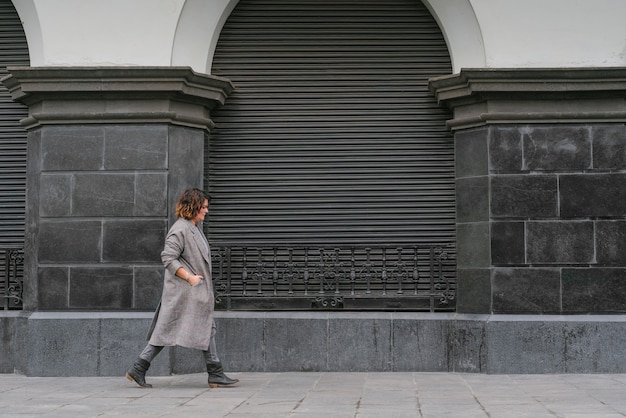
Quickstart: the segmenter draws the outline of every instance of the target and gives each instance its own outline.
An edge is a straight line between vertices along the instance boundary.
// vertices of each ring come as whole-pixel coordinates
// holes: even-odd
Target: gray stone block
[[[27,368],[23,373],[32,376],[99,376],[99,347],[102,334],[99,321],[85,318],[58,318],[42,320],[35,320],[31,318],[28,322],[28,343],[23,353],[30,359],[25,364]]]
[[[97,126],[46,126],[41,129],[41,156],[42,160],[41,169],[45,171],[68,171],[99,170],[103,169],[104,143],[104,128]]]
[[[585,170],[591,168],[591,147],[590,128],[586,126],[578,126],[560,126],[530,127],[523,133],[524,159],[524,170],[539,171],[568,170]]]
[[[462,178],[456,180],[456,204],[457,222],[461,223],[472,222],[483,222],[489,220],[489,180],[488,176],[477,176],[479,177]]]
[[[626,323],[623,318],[611,316],[605,317],[601,316],[587,321],[568,321],[563,324],[563,329],[565,344],[564,356],[565,360],[565,373],[624,373],[626,369],[626,361],[623,355],[617,348],[626,346]]]
[[[163,249],[165,236],[167,232],[167,222],[164,218],[154,220],[103,220],[103,261],[114,263],[138,262],[161,263],[161,257],[160,256]]]
[[[456,307],[458,313],[481,314],[491,313],[492,292],[490,268],[483,268],[481,269],[457,269],[457,298]]]
[[[12,330],[12,322],[10,318],[0,317],[0,351],[6,355],[0,356],[0,373],[5,374],[14,372],[15,364],[16,362],[14,356],[15,350],[13,346],[15,339]]]
[[[587,264],[594,263],[594,226],[592,221],[547,221],[545,222],[527,222],[527,263],[532,264],[560,264],[564,263],[575,264]]]
[[[281,371],[327,371],[327,356],[329,352],[328,337],[328,317],[313,314],[292,312],[289,318],[277,313],[267,313],[264,339],[266,350],[265,358],[266,370]]]
[[[616,124],[593,126],[592,129],[593,153],[593,168],[604,170],[622,170],[626,168],[626,130],[623,123]]]
[[[175,221],[174,210],[176,202],[183,191],[191,187],[197,187],[203,190],[204,160],[197,157],[204,155],[204,146],[206,139],[206,134],[199,130],[177,127],[170,127],[169,132],[168,165],[169,171],[168,186],[168,214],[170,217],[170,225]]]
[[[559,269],[539,268],[495,268],[492,273],[493,295],[493,313],[518,314],[557,314],[561,312],[561,285]]]
[[[624,373],[626,362],[618,347],[623,347],[626,339],[626,323],[622,317],[597,315],[598,316],[495,316],[488,323],[489,337],[488,341],[489,364],[488,374],[517,373],[529,374],[560,373]]]
[[[162,170],[167,168],[168,128],[164,125],[118,125],[116,126],[106,126],[105,131],[104,169],[109,170]]]
[[[393,358],[393,371],[440,372],[447,372],[450,359],[450,351],[446,348],[451,325],[449,318],[453,316],[445,314],[440,315],[422,314],[417,318],[415,314],[393,313],[393,343],[391,347]]]
[[[624,217],[626,213],[626,173],[603,173],[601,174],[582,174],[562,175],[559,182],[560,198],[560,216],[566,218],[611,217]]]
[[[497,172],[516,172],[522,170],[523,161],[522,142],[522,136],[519,128],[507,128],[494,126],[490,128],[489,147],[489,170]]]
[[[133,273],[132,268],[126,267],[102,266],[104,267],[70,267],[70,299],[69,304],[71,309],[88,309],[92,310],[109,309],[115,310],[120,309],[132,309]]]
[[[556,217],[558,205],[557,186],[557,175],[527,175],[492,176],[490,185],[491,213],[493,217],[510,218],[537,218]]]
[[[391,353],[391,342],[392,334],[390,314],[342,313],[336,313],[329,322],[328,335],[328,371],[341,370],[354,372],[377,371],[393,371]]]
[[[492,176],[491,181],[491,215],[495,217],[504,218],[553,218],[557,216],[558,201],[557,192],[557,177],[553,175],[533,175],[527,174],[523,175]]]
[[[489,267],[491,264],[491,259],[490,250],[491,246],[490,237],[490,226],[488,222],[477,223],[457,224],[457,268],[474,268]]]
[[[478,373],[485,372],[486,367],[488,366],[485,345],[489,336],[486,329],[487,321],[489,317],[481,315],[458,315],[452,322],[448,339],[448,347],[450,359],[448,369],[450,372],[473,373]]]
[[[563,312],[568,313],[622,313],[626,312],[626,269],[622,268],[562,268]]]
[[[39,263],[99,263],[101,260],[101,222],[88,220],[47,221],[43,220],[39,225]]]
[[[488,163],[487,140],[489,132],[487,128],[479,128],[455,133],[455,145],[456,173],[457,179],[459,178],[488,175]]]
[[[206,372],[206,363],[202,351],[178,346],[169,347],[172,363],[172,373],[177,374],[185,374]]]
[[[596,257],[598,265],[613,266],[626,266],[626,251],[623,250],[626,248],[626,221],[621,220],[605,221],[599,220],[595,222],[596,253]]]
[[[20,361],[24,356],[21,352],[22,346],[19,340],[19,332],[23,332],[26,328],[26,319],[21,311],[0,311],[0,353],[3,353],[0,357],[0,373],[6,374],[13,373],[20,369],[19,365]]]
[[[250,312],[219,312],[214,315],[217,329],[216,340],[218,355],[224,367],[231,371],[243,371],[262,372],[270,370],[266,367],[265,360],[268,343],[265,339],[265,321],[262,313]],[[280,366],[284,369],[288,366],[281,362]],[[272,342],[269,346],[276,346]],[[275,355],[270,358],[276,359]]]
[[[67,309],[69,301],[69,267],[40,267],[38,274],[39,283],[38,284],[38,296],[39,308],[44,310],[53,309]]]
[[[528,317],[519,315],[492,318],[486,325],[486,330],[489,337],[486,340],[487,366],[487,374],[505,374],[514,373],[537,374],[564,373],[566,369],[563,354],[565,350],[565,342],[563,332],[563,323],[547,319],[543,321],[534,316]]]
[[[154,216],[167,217],[167,189],[168,183],[167,174],[163,173],[148,174],[139,172],[136,176],[135,203],[134,210],[134,216],[141,217]]]
[[[125,313],[119,317],[108,314],[109,318],[103,317],[95,319],[100,325],[100,332],[98,372],[98,376],[124,376],[125,372],[136,359],[147,343],[146,336],[152,318],[146,318],[145,314],[136,317]],[[147,375],[148,383],[150,380],[150,376],[171,374],[170,354],[171,350],[166,347],[152,362]]]
[[[134,271],[135,279],[133,296],[134,294],[133,307],[134,309],[154,311],[157,307],[161,298],[163,286],[164,267],[161,265],[159,266],[135,266]]]
[[[68,174],[54,174],[50,175],[42,174],[40,181],[40,204],[39,213],[40,217],[65,217],[70,215],[71,207],[71,184],[72,176]]]
[[[519,265],[525,263],[525,226],[523,222],[508,221],[510,222],[491,222],[491,257],[493,265]]]
[[[83,174],[75,174],[75,180],[72,192],[73,207],[72,212],[72,216],[132,216],[135,208],[135,181],[136,179],[134,174],[89,173]]]

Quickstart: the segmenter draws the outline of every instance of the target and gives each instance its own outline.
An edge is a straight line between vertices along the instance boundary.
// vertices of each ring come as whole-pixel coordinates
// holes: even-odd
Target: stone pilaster
[[[159,300],[162,281],[160,254],[177,195],[186,187],[203,187],[203,155],[211,126],[210,109],[223,103],[233,87],[228,80],[195,73],[189,68],[28,68],[9,68],[10,75],[2,80],[16,100],[29,106],[29,116],[22,122],[28,132],[27,214],[25,248],[25,310],[153,310]]]
[[[501,69],[463,70],[460,74],[431,80],[431,88],[440,102],[454,110],[454,116],[448,126],[455,131],[457,178],[458,311],[472,313],[537,314],[607,313],[626,312],[626,236],[624,224],[626,213],[626,178],[623,173],[626,168],[626,69],[540,69],[518,70]]]

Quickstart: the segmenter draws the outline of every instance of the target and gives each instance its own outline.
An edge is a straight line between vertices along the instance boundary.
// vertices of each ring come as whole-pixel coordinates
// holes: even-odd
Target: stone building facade
[[[397,0],[403,7],[418,2],[437,24],[449,54],[451,73],[431,75],[423,86],[449,117],[446,127],[454,142],[456,289],[454,312],[303,310],[247,310],[218,312],[219,348],[231,371],[448,371],[494,373],[624,372],[626,257],[623,253],[626,231],[623,181],[626,159],[623,35],[617,11],[626,8],[617,0],[590,2],[553,11],[537,2],[471,0]],[[222,31],[240,10],[254,6],[252,2],[227,0],[151,0],[96,2],[61,1],[66,8],[32,0],[12,2],[22,21],[30,55],[30,66],[10,67],[3,82],[14,100],[26,106],[27,158],[24,257],[24,303],[22,311],[0,311],[0,372],[21,372],[31,376],[118,375],[141,347],[160,290],[161,268],[158,257],[178,192],[189,185],[209,188],[213,179],[205,173],[207,145],[212,139],[215,115],[239,88],[226,74],[214,75],[213,59]],[[201,358],[176,347],[156,360],[155,373],[182,373],[202,370]],[[602,17],[602,28],[587,22],[590,12]],[[360,9],[348,0],[344,3],[356,16]],[[269,9],[277,4],[269,0],[261,5]],[[281,68],[269,68],[267,78]]]

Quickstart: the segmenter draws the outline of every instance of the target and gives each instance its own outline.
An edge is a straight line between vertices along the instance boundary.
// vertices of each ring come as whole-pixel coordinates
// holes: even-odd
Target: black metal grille
[[[23,297],[23,273],[24,257],[22,249],[0,249],[0,265],[1,269],[0,282],[0,293],[2,296],[2,307],[4,310],[17,309],[22,309]]]
[[[213,272],[216,300],[216,309],[233,310],[269,310],[273,309],[298,310],[324,309],[369,310],[410,310],[443,311],[454,310],[456,289],[455,281],[455,249],[453,245],[437,246],[378,245],[374,246],[354,245],[341,247],[299,246],[247,246],[218,244],[212,246]]]

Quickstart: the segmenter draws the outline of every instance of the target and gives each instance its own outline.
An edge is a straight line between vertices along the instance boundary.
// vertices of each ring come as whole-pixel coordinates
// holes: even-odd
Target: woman
[[[209,386],[215,387],[237,383],[238,379],[231,379],[224,374],[222,366],[216,352],[215,337],[216,328],[213,320],[214,300],[212,285],[210,250],[207,240],[198,224],[202,222],[208,212],[209,197],[200,190],[195,188],[183,192],[176,205],[177,220],[168,232],[161,257],[165,268],[164,285],[161,300],[154,317],[148,336],[149,343],[126,373],[126,377],[145,389],[153,386],[145,382],[145,374],[154,358],[160,353],[164,346],[179,346],[202,350],[206,363]]]

